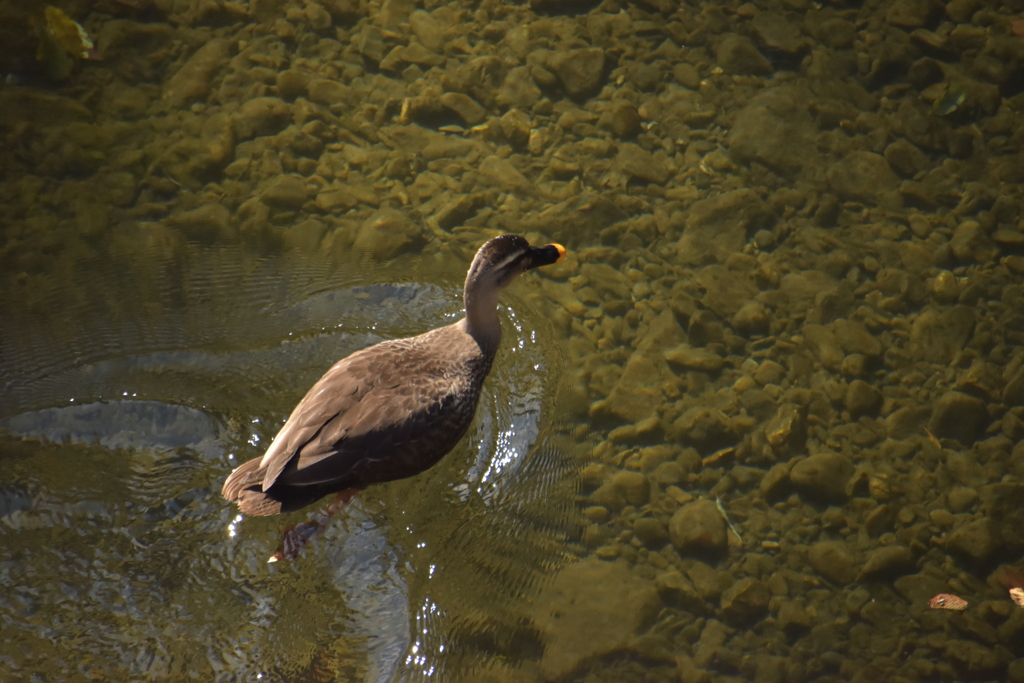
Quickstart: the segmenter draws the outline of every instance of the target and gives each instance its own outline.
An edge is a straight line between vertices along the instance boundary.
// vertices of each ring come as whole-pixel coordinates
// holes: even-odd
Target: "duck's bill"
[[[531,254],[532,258],[530,267],[534,268],[553,264],[562,260],[566,254],[566,249],[560,244],[553,243],[540,247],[531,247]]]

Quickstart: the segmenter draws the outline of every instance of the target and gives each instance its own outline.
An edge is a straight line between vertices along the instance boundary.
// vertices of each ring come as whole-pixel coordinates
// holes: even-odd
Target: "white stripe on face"
[[[523,257],[523,251],[518,251],[507,257],[500,262],[491,267],[496,271],[501,271],[514,262]]]

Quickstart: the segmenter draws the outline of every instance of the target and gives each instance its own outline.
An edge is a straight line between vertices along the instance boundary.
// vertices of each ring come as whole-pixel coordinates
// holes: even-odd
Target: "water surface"
[[[373,487],[361,494],[295,564],[266,565],[284,526],[304,516],[242,520],[218,493],[224,478],[240,461],[260,456],[296,401],[333,361],[367,345],[453,322],[461,313],[461,291],[445,274],[439,284],[403,279],[423,270],[409,261],[392,270],[371,267],[363,284],[355,267],[341,275],[267,259],[244,271],[240,253],[195,249],[203,276],[170,285],[183,305],[157,310],[132,287],[106,285],[126,323],[118,324],[100,302],[68,307],[57,320],[23,312],[16,338],[5,336],[2,450],[6,477],[0,492],[0,564],[8,590],[0,601],[6,637],[0,657],[10,672],[74,679],[106,676],[139,679],[211,678],[221,680],[394,680],[427,677],[461,659],[486,656],[466,638],[481,628],[503,630],[510,602],[530,593],[532,581],[560,563],[570,503],[551,500],[573,467],[557,445],[558,424],[551,410],[565,366],[546,322],[511,292],[501,310],[506,337],[469,436],[438,467],[409,481]],[[71,347],[52,339],[50,325],[76,325],[82,332]],[[56,288],[49,308],[70,293]]]

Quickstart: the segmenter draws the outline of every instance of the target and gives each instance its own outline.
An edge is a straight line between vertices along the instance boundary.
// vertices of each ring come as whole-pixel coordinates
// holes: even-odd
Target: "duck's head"
[[[531,246],[524,237],[508,234],[496,237],[485,243],[478,251],[469,269],[465,283],[466,329],[476,338],[495,348],[501,332],[496,309],[499,293],[522,273],[530,269],[553,264],[565,257],[566,249],[558,244],[550,244],[540,247]]]
[[[506,287],[520,274],[530,269],[553,264],[564,258],[566,251],[564,247],[558,244],[550,244],[540,247],[531,246],[526,239],[518,235],[507,234],[493,238],[484,244],[478,251],[467,274],[466,287],[467,294],[472,290],[497,292]]]

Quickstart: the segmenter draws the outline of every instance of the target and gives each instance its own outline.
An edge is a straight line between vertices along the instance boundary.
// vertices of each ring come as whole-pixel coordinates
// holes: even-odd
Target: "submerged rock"
[[[954,439],[965,445],[970,445],[980,438],[991,420],[984,402],[977,398],[961,392],[951,391],[942,395],[935,404],[929,426],[931,432],[937,437]]]
[[[727,529],[726,523],[713,500],[700,500],[686,505],[675,512],[669,523],[669,532],[672,544],[678,552],[686,554],[702,554],[707,553],[716,554],[725,550],[728,546]]]
[[[187,238],[203,243],[207,243],[232,237],[232,218],[228,209],[221,204],[208,204],[189,211],[181,212],[166,219],[165,223],[180,230]]]
[[[741,75],[770,75],[773,70],[771,65],[748,38],[735,34],[727,34],[721,38],[716,51],[716,57],[718,64],[726,73]]]
[[[404,213],[394,210],[386,209],[378,212],[367,219],[359,229],[354,242],[353,248],[370,254],[377,259],[388,259],[407,251],[414,251],[422,247],[425,240],[422,234]]]
[[[230,53],[231,41],[225,38],[214,38],[201,46],[178,70],[163,86],[161,98],[170,108],[178,108],[206,98],[214,83],[213,74],[222,68]]]
[[[608,483],[627,505],[641,506],[647,503],[650,495],[650,485],[646,477],[641,472],[623,471],[615,474]]]
[[[748,235],[765,225],[771,217],[765,204],[755,192],[746,188],[729,191],[700,200],[692,205],[686,215],[683,235],[676,246],[682,263],[693,264],[705,264],[713,260],[724,262],[729,255],[742,251]]]
[[[734,160],[744,163],[755,161],[785,174],[794,174],[813,165],[819,157],[815,142],[818,131],[807,110],[806,104],[813,95],[805,89],[793,86],[779,86],[766,89],[757,95],[738,113],[726,139],[730,155]]]
[[[861,380],[857,379],[851,382],[847,389],[844,405],[853,417],[875,413],[881,405],[883,396],[879,389]]]
[[[626,422],[637,422],[657,412],[662,403],[662,394],[659,387],[667,367],[663,358],[652,359],[638,351],[631,356],[618,380],[607,398],[594,403],[591,409],[592,415],[610,417]]]
[[[959,526],[951,532],[946,542],[946,547],[949,552],[961,558],[976,562],[983,562],[988,560],[998,548],[998,539],[991,521],[986,518],[980,518]]]
[[[899,179],[882,155],[864,150],[855,150],[846,155],[839,163],[831,167],[828,172],[828,179],[830,187],[841,196],[872,204],[876,204],[883,193],[893,191],[898,187]]]
[[[912,553],[907,548],[900,546],[888,546],[879,548],[871,553],[860,570],[856,579],[859,583],[867,580],[892,579],[904,573],[914,570],[914,559]]]
[[[625,560],[605,562],[592,557],[575,563],[562,570],[540,593],[533,602],[532,622],[544,637],[544,652],[538,666],[548,680],[560,680],[573,672],[583,663],[621,650],[655,618],[661,602],[653,582],[643,580],[633,573]]]
[[[669,538],[668,531],[664,523],[660,520],[655,518],[646,517],[637,520],[633,526],[633,532],[635,537],[645,546],[649,548],[656,549],[664,545]]]
[[[806,433],[806,427],[805,410],[791,403],[785,403],[778,407],[773,418],[766,423],[763,433],[766,441],[774,448],[782,452],[798,451],[805,447]]]
[[[911,326],[910,335],[910,350],[915,359],[943,365],[949,364],[957,353],[962,350],[969,339],[975,324],[975,314],[968,306],[956,306],[951,308],[928,307],[915,318]]]
[[[528,68],[524,66],[514,67],[509,71],[500,87],[495,94],[495,100],[499,107],[528,109],[534,106],[541,99],[542,94],[531,76]]]
[[[889,7],[885,15],[887,23],[907,29],[915,29],[929,24],[940,11],[938,3],[930,0],[896,0]]]
[[[248,100],[231,115],[230,119],[235,138],[238,142],[258,136],[264,136],[274,134],[284,129],[291,121],[292,107],[278,97],[261,97]]]
[[[564,89],[569,96],[575,98],[590,94],[598,89],[604,77],[605,57],[604,50],[597,48],[587,48],[554,53],[550,59],[549,66],[558,77]]]
[[[669,432],[670,436],[705,451],[711,451],[730,446],[738,437],[737,423],[728,417],[723,411],[711,408],[696,406],[687,410],[673,423]]]
[[[290,210],[296,210],[302,207],[308,197],[308,193],[305,182],[301,177],[293,175],[281,175],[268,182],[261,190],[259,194],[261,201],[275,208]]]
[[[856,575],[854,557],[849,553],[845,543],[836,541],[823,541],[815,544],[809,549],[808,556],[809,561],[814,570],[828,580],[840,586],[846,585],[852,582]]]
[[[482,106],[470,97],[461,93],[443,93],[440,98],[440,103],[457,114],[466,124],[471,126],[483,122],[487,117],[487,112]]]
[[[770,50],[778,50],[790,54],[794,54],[804,49],[806,44],[797,25],[789,22],[782,14],[762,11],[757,13],[751,21],[751,28],[759,43]]]
[[[667,180],[669,173],[664,163],[657,159],[647,151],[632,143],[620,144],[616,162],[617,166],[625,173],[632,177],[642,181],[660,184]]]
[[[752,577],[745,577],[726,589],[722,594],[720,601],[723,617],[727,622],[734,626],[749,626],[767,613],[771,592],[768,587],[761,581]]]
[[[804,496],[812,499],[833,502],[843,502],[847,497],[847,486],[854,472],[854,466],[848,459],[837,453],[825,452],[809,456],[795,463],[790,472],[790,480]]]

